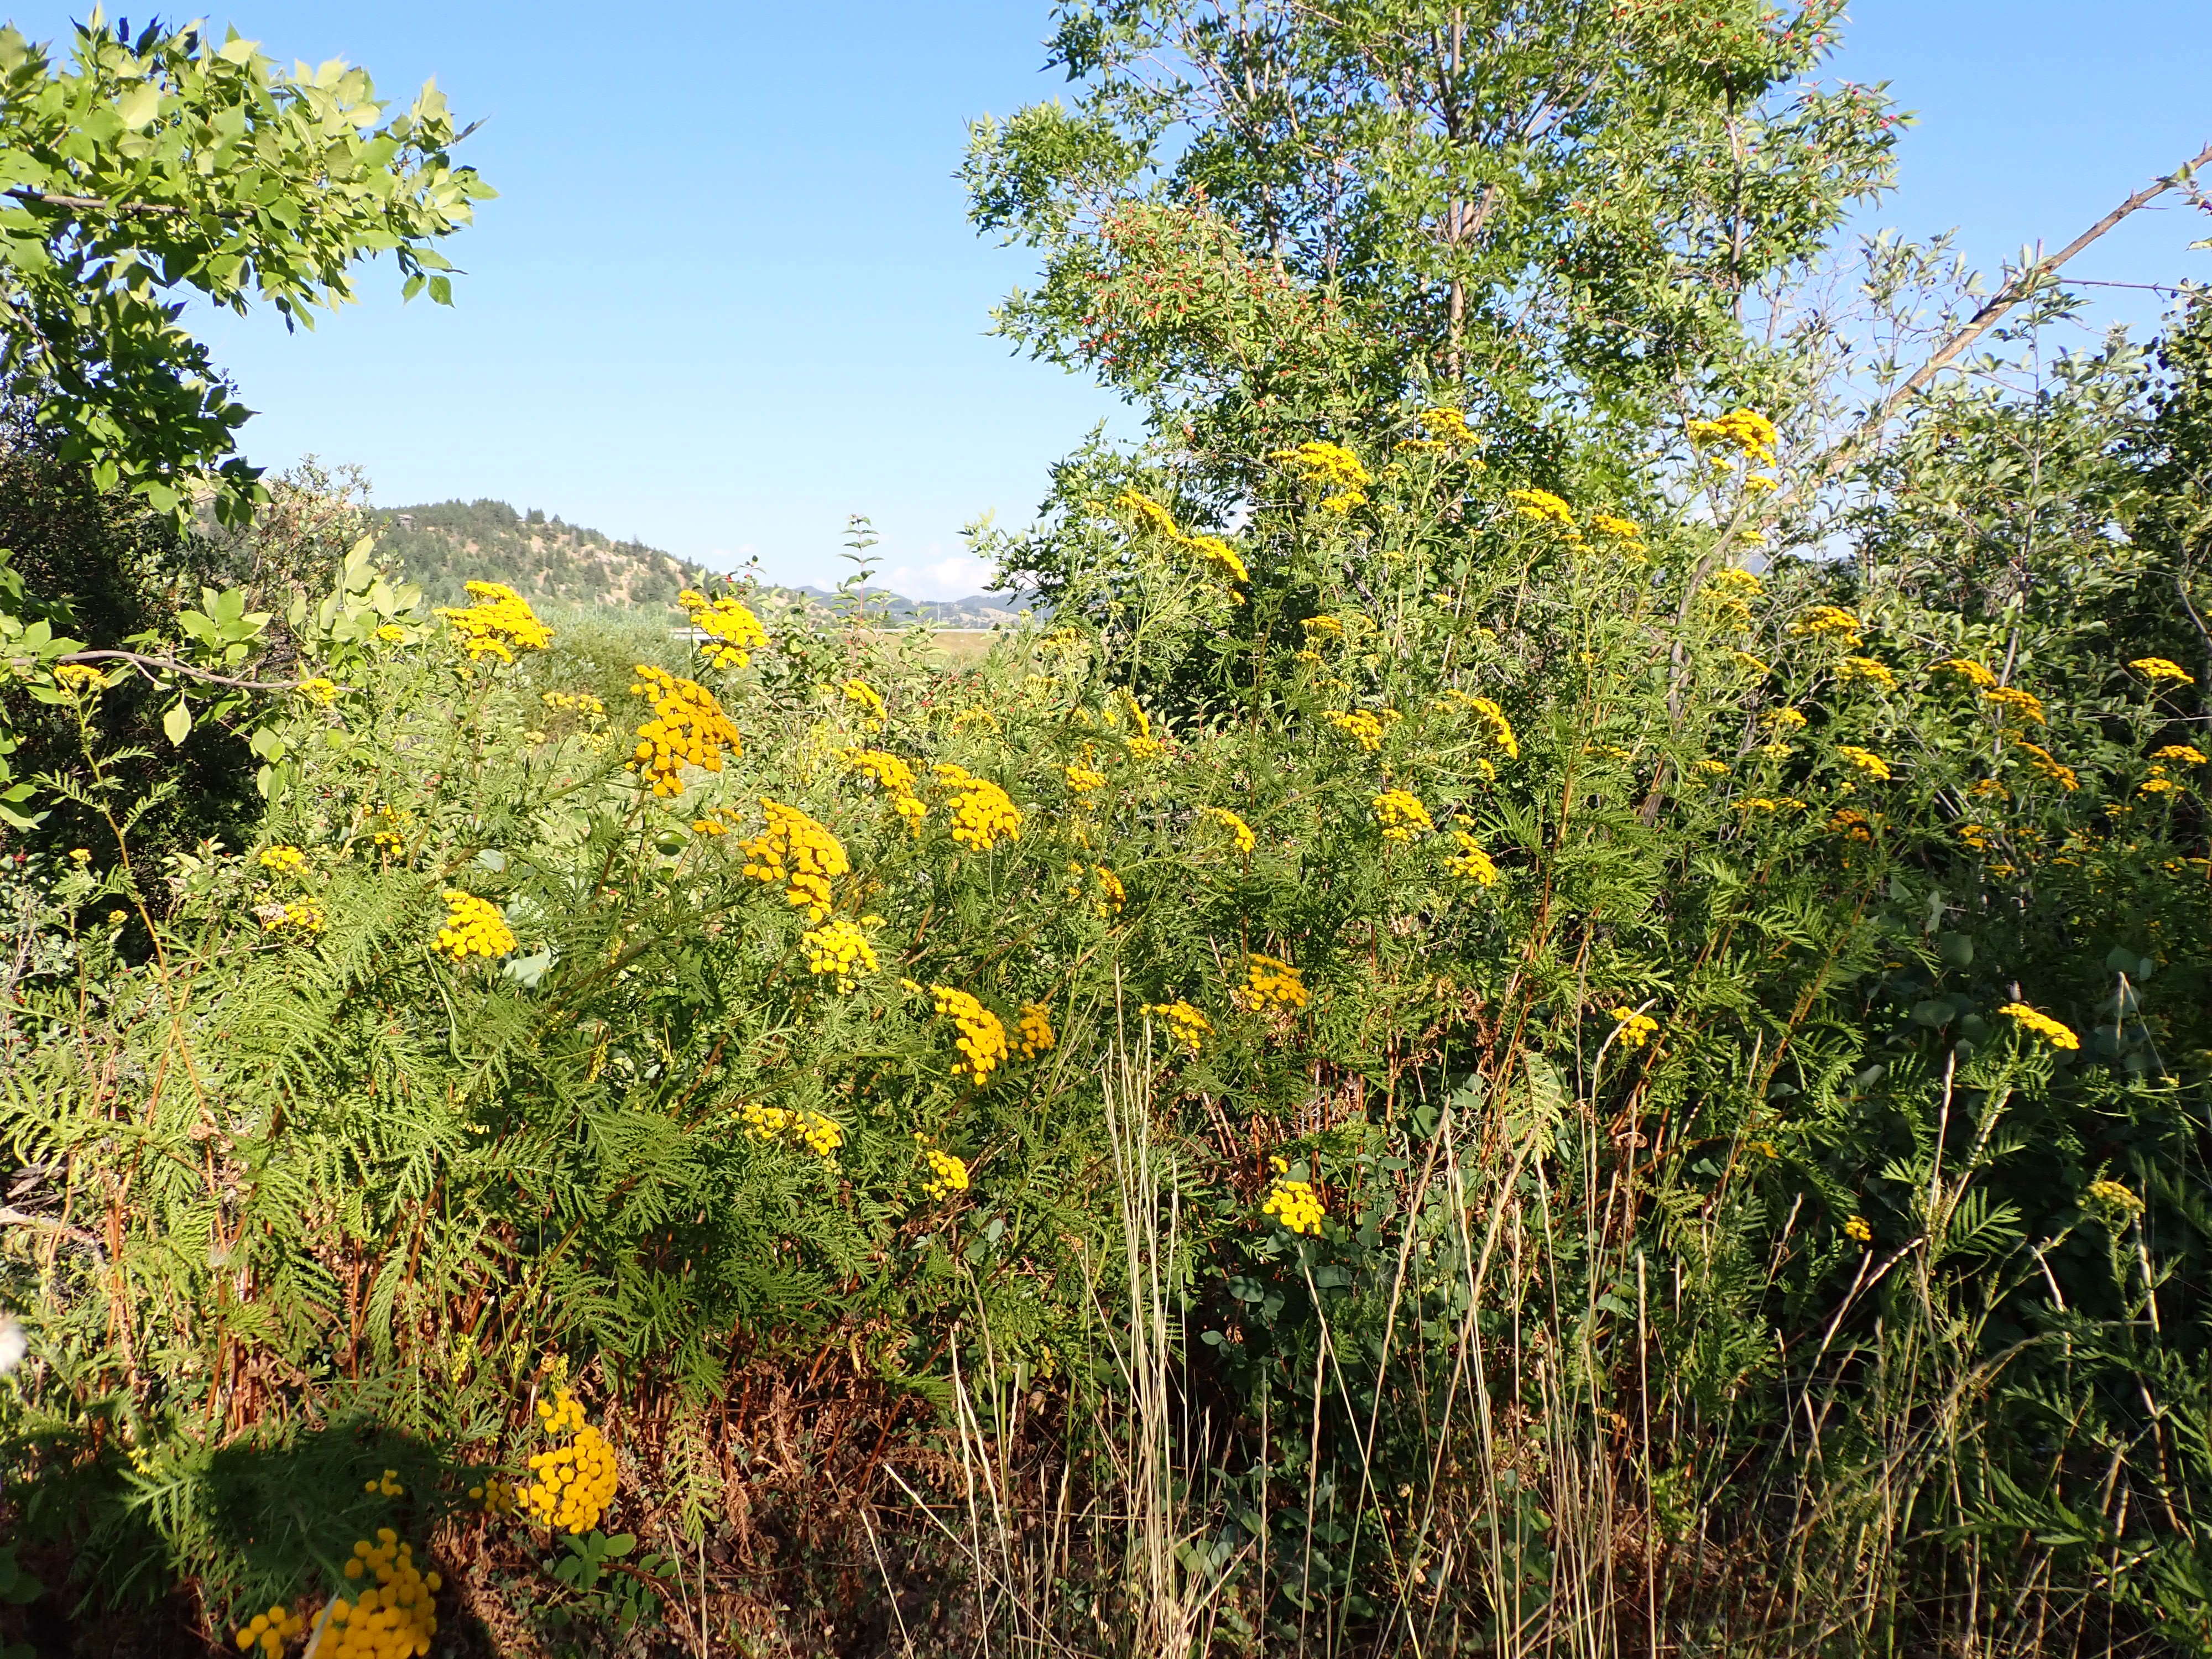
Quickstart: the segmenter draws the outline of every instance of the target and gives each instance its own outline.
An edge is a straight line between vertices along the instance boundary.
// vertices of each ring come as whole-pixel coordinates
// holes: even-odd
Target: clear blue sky
[[[968,118],[1050,95],[1058,80],[1041,73],[1044,0],[617,8],[386,0],[229,0],[226,17],[281,59],[341,57],[368,67],[390,97],[435,74],[461,119],[488,118],[465,151],[502,193],[448,250],[466,271],[454,309],[396,304],[396,277],[373,270],[365,301],[306,337],[217,318],[206,329],[258,416],[245,432],[248,454],[279,467],[305,452],[364,466],[381,502],[495,496],[725,566],[757,553],[774,579],[832,578],[846,514],[869,512],[884,536],[884,579],[914,594],[951,596],[981,585],[957,532],[981,511],[1023,522],[1042,495],[1047,465],[1115,408],[1103,394],[986,338],[987,310],[1025,270],[1023,257],[973,237],[955,178]],[[2212,140],[2212,40],[2205,0],[1860,0],[1834,75],[1883,82],[1920,120],[1903,141],[1903,190],[1875,216],[1917,234],[1956,226],[1970,254],[1991,266],[2036,237],[2058,246],[2135,186]],[[2212,222],[2179,210],[2139,218],[2078,262],[2080,274],[2134,283],[2212,277],[2212,253],[2184,251]],[[63,35],[71,10],[43,3],[11,14],[34,37]],[[2155,317],[2156,295],[2102,290],[2126,317]]]

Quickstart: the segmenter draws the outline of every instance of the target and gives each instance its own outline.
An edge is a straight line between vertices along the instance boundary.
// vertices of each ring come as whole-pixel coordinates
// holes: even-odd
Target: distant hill
[[[533,509],[522,514],[504,501],[481,500],[423,504],[376,512],[380,554],[399,565],[434,602],[443,605],[465,601],[464,585],[471,580],[505,583],[535,600],[580,605],[638,606],[671,604],[682,588],[714,580],[708,570],[635,541],[620,541]]]
[[[686,586],[712,591],[724,580],[716,572],[633,540],[619,541],[534,509],[521,513],[503,501],[482,500],[421,504],[375,512],[380,556],[399,565],[435,605],[462,603],[469,580],[501,582],[542,603],[629,608],[671,605]],[[915,601],[884,590],[870,589],[869,606],[897,627],[919,623],[944,629],[979,629],[1016,621],[1025,602],[1020,596],[978,594],[951,601]],[[765,587],[763,595],[830,617],[835,593],[804,585],[795,588]]]

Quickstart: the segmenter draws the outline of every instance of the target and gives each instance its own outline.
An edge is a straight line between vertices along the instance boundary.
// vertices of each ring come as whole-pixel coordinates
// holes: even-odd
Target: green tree
[[[183,511],[196,486],[212,483],[217,514],[234,520],[256,500],[256,471],[233,452],[246,414],[201,343],[178,325],[184,301],[194,295],[244,314],[257,300],[298,326],[352,297],[352,270],[362,259],[390,252],[404,276],[404,293],[450,303],[452,267],[432,245],[469,222],[473,203],[493,192],[449,154],[458,139],[441,92],[427,85],[404,112],[388,116],[366,71],[335,61],[289,76],[235,32],[218,43],[197,25],[128,34],[95,13],[77,32],[68,68],[11,27],[0,29],[0,313],[7,325],[0,369],[37,399],[41,419],[61,434],[63,459],[88,465],[98,489],[124,484],[158,511]]]
[[[975,125],[966,172],[975,222],[1044,253],[1042,284],[1007,301],[1000,328],[1042,358],[1091,368],[1195,438],[1224,401],[1285,402],[1280,352],[1236,349],[1304,338],[1304,380],[1330,346],[1313,313],[1342,331],[1333,376],[1340,390],[1389,401],[1415,384],[1528,434],[1599,416],[1638,421],[1731,379],[1752,348],[1746,325],[1760,287],[1802,271],[1856,204],[1887,184],[1894,116],[1878,89],[1803,81],[1832,46],[1841,6],[1829,0],[1779,11],[1753,0],[1599,8],[1569,0],[1374,0],[1328,9],[1289,3],[1222,6],[1199,0],[1112,0],[1058,6],[1050,54],[1080,90],[1073,108],[1051,101]]]

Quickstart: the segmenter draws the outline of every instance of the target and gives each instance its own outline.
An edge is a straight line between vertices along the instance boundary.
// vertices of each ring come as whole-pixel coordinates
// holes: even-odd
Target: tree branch
[[[2212,143],[2173,173],[2157,179],[2128,198],[2054,255],[2033,261],[1997,291],[1869,416],[1827,453],[1810,483],[1814,489],[1835,476],[1869,440],[1877,436],[1898,410],[2069,261],[2150,201],[2185,181],[2197,170],[2212,165]],[[1773,503],[1778,507],[1803,493],[1803,486],[1793,485]]]
[[[252,690],[298,690],[305,682],[283,682],[242,679],[222,676],[171,659],[120,650],[87,650],[54,659],[58,663],[81,664],[98,660],[124,660],[144,669],[157,669],[177,673],[214,684]],[[350,691],[356,688],[337,685],[337,691]]]
[[[27,205],[62,207],[90,211],[184,215],[190,210],[180,204],[117,202],[106,198],[17,188],[0,193]]]

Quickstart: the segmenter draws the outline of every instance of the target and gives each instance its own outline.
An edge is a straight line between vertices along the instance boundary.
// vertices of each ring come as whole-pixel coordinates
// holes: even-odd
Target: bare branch
[[[306,682],[298,681],[283,682],[241,679],[218,675],[173,659],[125,651],[104,649],[74,653],[54,659],[59,663],[80,664],[100,660],[125,660],[144,670],[152,669],[177,673],[207,683],[244,690],[298,690]],[[337,685],[337,691],[350,691],[356,688]]]

